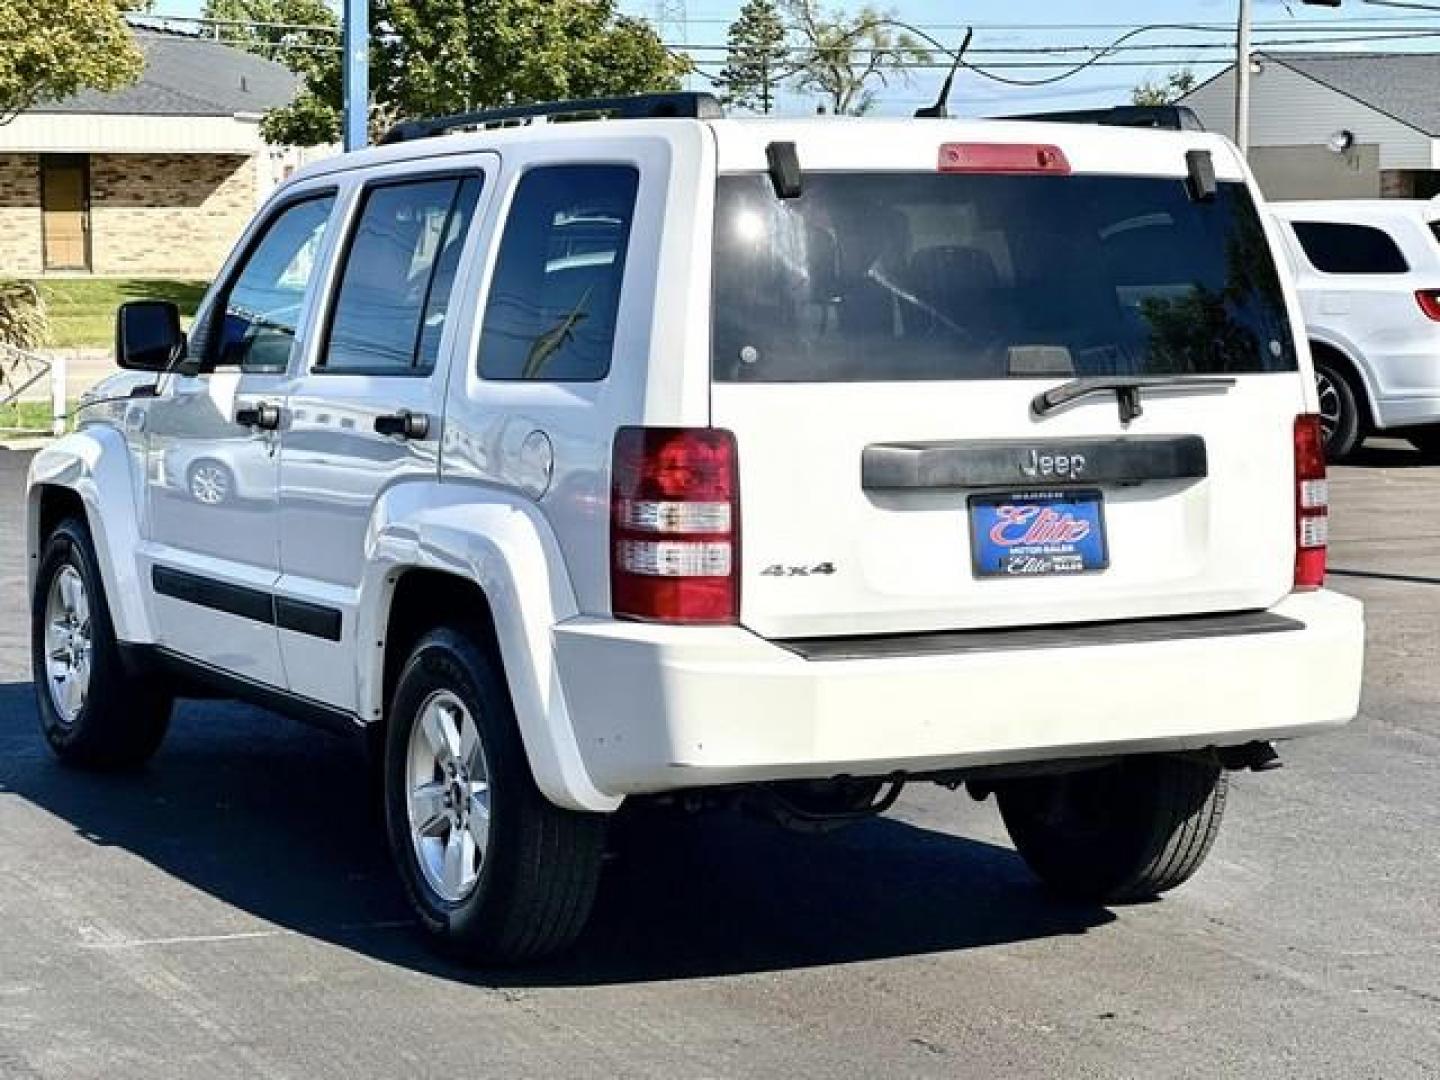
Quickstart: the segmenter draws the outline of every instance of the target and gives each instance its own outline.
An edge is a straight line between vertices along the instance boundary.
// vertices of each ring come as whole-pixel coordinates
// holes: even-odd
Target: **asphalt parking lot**
[[[1404,443],[1378,443],[1333,478],[1333,585],[1368,602],[1369,648],[1363,716],[1345,732],[1283,748],[1285,770],[1235,777],[1226,829],[1199,878],[1161,903],[1116,910],[1056,905],[1040,892],[1010,848],[993,808],[936,788],[912,788],[888,818],[817,840],[727,818],[684,824],[615,859],[587,940],[567,959],[525,972],[464,971],[432,958],[411,926],[366,805],[364,766],[356,747],[252,708],[187,703],[155,763],[142,776],[97,778],[59,768],[36,732],[29,675],[21,522],[24,455],[0,449],[0,1077],[682,1077],[1437,1077],[1440,1065],[1440,467],[1424,467]]]

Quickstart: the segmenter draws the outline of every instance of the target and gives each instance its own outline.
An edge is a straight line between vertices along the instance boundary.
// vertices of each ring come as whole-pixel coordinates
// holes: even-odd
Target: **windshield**
[[[1295,371],[1297,360],[1282,289],[1259,216],[1244,185],[1226,183],[1211,202],[1192,201],[1181,179],[1114,177],[839,173],[807,175],[800,199],[779,200],[765,175],[722,176],[718,183],[713,298],[713,366],[716,381],[886,381]]]

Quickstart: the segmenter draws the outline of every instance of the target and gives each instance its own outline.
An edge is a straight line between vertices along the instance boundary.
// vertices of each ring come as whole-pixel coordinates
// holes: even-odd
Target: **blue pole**
[[[343,31],[344,66],[343,71],[343,88],[344,110],[342,129],[344,148],[347,152],[364,148],[367,144],[368,88],[369,0],[344,0]]]

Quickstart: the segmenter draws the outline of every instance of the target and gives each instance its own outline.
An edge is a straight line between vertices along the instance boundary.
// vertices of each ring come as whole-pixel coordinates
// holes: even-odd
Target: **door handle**
[[[374,429],[378,434],[412,440],[421,440],[427,438],[430,428],[430,419],[426,414],[413,413],[404,408],[393,414],[377,416],[374,421]]]
[[[281,422],[281,410],[278,405],[262,402],[255,405],[237,408],[235,415],[235,422],[242,426],[269,431],[278,430]]]

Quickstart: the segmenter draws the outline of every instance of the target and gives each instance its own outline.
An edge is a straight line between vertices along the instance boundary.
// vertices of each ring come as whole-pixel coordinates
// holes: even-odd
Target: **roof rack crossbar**
[[[1204,131],[1203,125],[1190,107],[1181,105],[1163,106],[1119,106],[1089,110],[1026,114],[1003,117],[999,119],[1027,120],[1183,131]]]
[[[615,97],[583,99],[512,106],[417,120],[402,121],[391,127],[379,141],[383,145],[442,135],[460,129],[556,120],[689,118],[700,119],[721,119],[725,114],[716,96],[704,92],[667,92]]]

